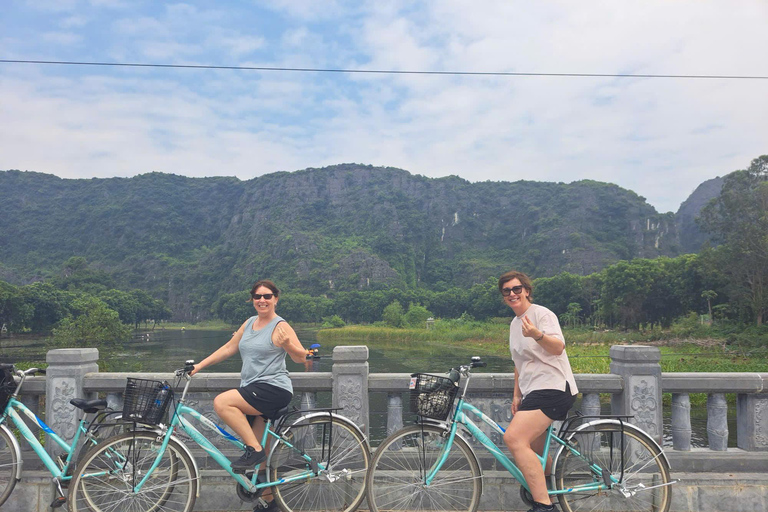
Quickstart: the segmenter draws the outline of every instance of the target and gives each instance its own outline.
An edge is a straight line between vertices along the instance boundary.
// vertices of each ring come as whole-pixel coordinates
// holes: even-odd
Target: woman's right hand
[[[513,396],[511,407],[511,412],[513,415],[517,412],[522,400],[522,398],[518,396]]]

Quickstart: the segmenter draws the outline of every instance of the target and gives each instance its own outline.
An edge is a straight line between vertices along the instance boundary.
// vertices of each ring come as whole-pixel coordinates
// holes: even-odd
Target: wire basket
[[[134,378],[128,378],[125,389],[124,394],[123,419],[153,425],[159,424],[164,420],[173,396],[173,391],[167,382]]]
[[[440,420],[445,420],[451,411],[458,389],[458,384],[446,377],[427,374],[418,373],[411,375],[411,381],[409,386],[410,394],[411,411],[420,416]]]

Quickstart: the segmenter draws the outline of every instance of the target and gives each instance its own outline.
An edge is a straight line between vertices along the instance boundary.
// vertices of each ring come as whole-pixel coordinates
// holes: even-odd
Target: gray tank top
[[[246,323],[243,335],[239,344],[239,350],[243,363],[241,373],[241,387],[256,382],[263,382],[293,392],[291,381],[285,363],[286,350],[274,345],[271,338],[274,330],[278,323],[285,320],[278,316],[261,329],[254,331],[252,327],[258,316],[253,316]]]

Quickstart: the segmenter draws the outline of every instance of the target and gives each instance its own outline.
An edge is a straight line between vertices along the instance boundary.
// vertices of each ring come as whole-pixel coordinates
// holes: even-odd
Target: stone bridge
[[[768,511],[768,373],[661,373],[659,348],[636,346],[612,346],[610,373],[575,375],[582,396],[577,405],[584,414],[610,413],[632,415],[632,420],[663,445],[672,465],[673,478],[681,480],[673,487],[673,510],[685,512]],[[296,405],[308,409],[318,404],[345,408],[341,413],[362,425],[374,448],[388,434],[415,419],[407,408],[409,374],[369,373],[367,346],[335,347],[332,372],[292,373]],[[106,396],[113,409],[121,409],[126,376],[173,381],[171,373],[99,373],[97,349],[56,349],[47,353],[48,375],[27,379],[21,400],[66,439],[73,436],[79,417],[69,403],[70,398]],[[23,477],[2,512],[46,511],[52,498],[51,478],[32,451],[25,448]],[[509,406],[513,387],[513,374],[474,373],[467,393],[470,401],[503,426],[511,417]],[[193,450],[203,471],[202,487],[195,511],[251,510],[252,506],[237,499],[232,479],[199,450]],[[480,510],[526,510],[518,496],[518,486],[507,474],[492,470],[484,471],[484,491]],[[199,410],[218,422],[212,407],[212,398],[221,391],[237,387],[240,375],[229,373],[202,373],[194,378],[190,390]],[[690,393],[707,394],[705,447],[692,447]],[[736,446],[729,446],[728,405],[727,395],[735,396]],[[663,395],[671,393],[671,405],[665,414]],[[48,450],[59,448],[48,442]],[[493,440],[503,447],[498,435]]]

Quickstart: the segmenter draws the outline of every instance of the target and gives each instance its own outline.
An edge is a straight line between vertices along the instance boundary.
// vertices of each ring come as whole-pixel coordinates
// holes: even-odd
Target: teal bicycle
[[[371,512],[435,510],[473,512],[477,510],[482,492],[482,474],[480,461],[458,426],[475,438],[521,486],[520,491],[523,502],[532,507],[533,501],[529,489],[521,472],[515,465],[470,418],[472,414],[502,436],[504,429],[464,399],[473,368],[486,366],[479,357],[473,357],[471,363],[451,370],[448,377],[414,373],[410,385],[412,411],[419,415],[418,424],[404,428],[385,439],[374,454],[367,477],[367,501]],[[556,434],[552,426],[548,429],[544,452],[539,458],[545,468],[551,444],[556,446],[553,458],[550,497],[558,500],[563,511],[643,511],[668,512],[671,501],[670,465],[660,446],[642,430],[626,421],[628,416],[587,416],[577,415],[567,419]],[[460,377],[466,378],[463,390],[459,393]],[[458,394],[458,404],[453,405]]]
[[[57,493],[51,505],[53,508],[62,506],[66,501],[64,488],[73,477],[73,470],[79,457],[83,455],[86,448],[97,443],[106,428],[99,421],[109,413],[106,400],[73,399],[69,403],[89,414],[95,414],[91,422],[86,421],[84,416],[81,420],[72,440],[71,444],[66,442],[44,422],[19,400],[19,393],[27,377],[45,372],[37,368],[31,368],[27,370],[16,370],[12,364],[0,364],[0,407],[4,408],[0,422],[0,506],[6,502],[20,479],[23,463],[19,441],[14,434],[14,430],[27,442],[52,476]],[[48,454],[38,438],[24,421],[22,415],[33,423],[64,451],[60,457],[53,458]],[[77,448],[82,439],[84,448]],[[18,377],[18,382],[14,381],[14,376]]]
[[[267,421],[261,446],[271,446],[266,462],[245,475],[232,472],[229,458],[190,421],[194,420],[237,453],[244,451],[243,443],[189,405],[187,398],[194,361],[186,361],[185,367],[176,371],[176,387],[185,380],[181,397],[170,409],[173,413],[168,424],[159,423],[154,431],[134,431],[105,440],[86,454],[70,487],[69,508],[71,512],[94,511],[147,512],[190,512],[200,491],[200,472],[191,450],[175,434],[179,429],[234,479],[237,494],[242,500],[265,506],[261,494],[269,488],[283,512],[311,511],[353,512],[365,498],[365,476],[370,462],[370,448],[367,439],[357,425],[332,409],[298,411],[285,408]],[[148,414],[157,419],[174,399],[172,386],[156,381],[139,382],[130,378],[132,408],[124,407],[123,416],[145,422]],[[259,479],[259,469],[266,470],[266,480]]]

